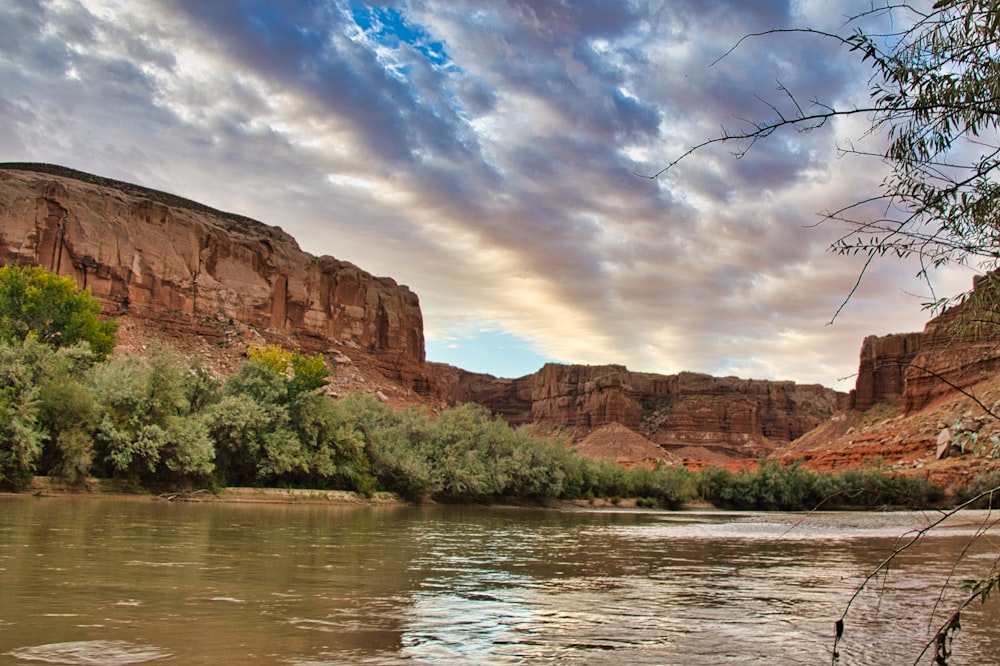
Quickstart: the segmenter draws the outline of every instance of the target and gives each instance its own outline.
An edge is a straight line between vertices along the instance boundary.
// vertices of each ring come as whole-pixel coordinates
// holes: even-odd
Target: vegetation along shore
[[[529,427],[513,427],[480,405],[463,404],[433,414],[417,406],[397,409],[370,395],[324,393],[328,371],[321,354],[310,356],[275,345],[249,348],[244,362],[224,379],[166,347],[152,346],[143,355],[111,355],[114,322],[98,318],[93,300],[70,280],[36,268],[0,268],[0,377],[4,386],[0,398],[0,481],[8,490],[31,489],[36,475],[57,477],[64,487],[86,487],[90,476],[105,480],[98,487],[184,498],[200,492],[222,498],[247,499],[225,488],[310,489],[298,496],[330,499],[330,492],[350,491],[368,499],[394,496],[408,502],[550,502],[566,500],[616,504],[629,497],[636,506],[676,508],[694,501],[727,508],[785,510],[898,506],[918,508],[942,503],[942,489],[918,477],[897,474],[878,464],[826,474],[767,459],[740,472],[714,466],[692,471],[680,465],[657,464],[628,467],[582,457],[560,440],[536,436]],[[959,501],[979,488],[977,483],[951,499]],[[288,490],[254,494],[274,498]]]

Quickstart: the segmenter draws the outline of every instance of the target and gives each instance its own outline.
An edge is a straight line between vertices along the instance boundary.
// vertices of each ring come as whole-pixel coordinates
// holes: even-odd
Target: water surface
[[[16,664],[285,664],[303,666],[338,664],[816,664],[831,663],[834,623],[860,582],[899,542],[900,535],[934,517],[911,513],[778,514],[707,512],[563,511],[521,508],[196,504],[141,499],[0,497],[0,662]],[[841,649],[841,664],[913,663],[954,599],[939,599],[946,581],[986,573],[1000,550],[996,543],[973,547],[953,572],[952,565],[988,514],[937,531],[895,562],[887,578],[880,578],[853,603]],[[954,643],[954,664],[1000,664],[1000,616],[995,602],[968,608]]]

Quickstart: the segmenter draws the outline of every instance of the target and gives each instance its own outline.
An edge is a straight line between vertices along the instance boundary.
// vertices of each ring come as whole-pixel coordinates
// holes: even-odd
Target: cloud
[[[690,370],[831,384],[854,371],[863,335],[919,328],[924,320],[915,266],[889,263],[875,267],[832,326],[827,326],[853,288],[862,264],[825,251],[842,230],[817,216],[878,187],[881,166],[839,158],[837,142],[863,135],[864,124],[840,121],[807,133],[779,132],[735,160],[730,146],[708,147],[657,180],[642,179],[725,126],[737,129],[814,99],[837,102],[864,99],[868,74],[830,41],[792,33],[751,38],[720,60],[746,33],[804,25],[835,30],[860,0],[830,8],[828,3],[718,0],[663,3],[525,0],[487,4],[462,0],[401,0],[380,5],[344,0],[291,3],[113,0],[18,0],[0,6],[0,147],[7,160],[49,161],[155,187],[284,227],[310,252],[337,256],[411,286],[420,296],[431,340],[459,339],[468,354],[470,329],[498,332],[471,337],[488,346],[506,338],[529,341],[538,357],[577,363],[623,363],[637,370],[668,372]],[[946,289],[964,289],[968,275],[952,272],[940,278]]]

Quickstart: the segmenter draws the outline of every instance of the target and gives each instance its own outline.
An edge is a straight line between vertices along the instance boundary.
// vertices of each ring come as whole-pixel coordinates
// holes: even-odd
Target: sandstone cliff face
[[[930,321],[921,333],[908,333],[866,338],[862,347],[856,388],[851,395],[851,407],[858,411],[864,411],[884,402],[903,398],[903,414],[913,414],[946,397],[952,397],[993,377],[1000,369],[1000,276],[995,273],[976,280],[972,294],[962,303],[947,310]]]
[[[850,407],[861,412],[867,410],[878,403],[902,398],[905,390],[904,375],[920,349],[922,333],[906,333],[881,336],[867,336],[863,342],[855,391],[851,392]]]
[[[486,407],[512,425],[517,426],[531,423],[533,375],[515,379],[505,379],[486,374],[470,372],[447,364],[428,362],[424,364],[423,376],[416,391],[437,406],[443,407],[472,402]]]
[[[476,402],[488,406],[514,424],[533,423],[544,430],[565,432],[578,441],[606,425],[617,424],[639,433],[665,450],[686,454],[691,449],[716,449],[731,458],[757,457],[791,441],[825,421],[846,406],[847,395],[819,386],[781,382],[719,378],[696,373],[669,375],[631,372],[621,365],[592,366],[549,364],[534,374],[514,380],[497,379],[487,375],[472,375],[451,367],[431,364],[432,384],[442,391],[436,398],[444,402]]]
[[[639,429],[642,412],[631,376],[624,366],[613,365],[601,366],[566,365],[549,363],[533,375],[531,394],[531,421],[543,427],[571,428],[580,433],[611,423],[617,423],[634,430]]]
[[[905,372],[904,414],[921,410],[942,397],[953,395],[959,390],[968,389],[996,375],[1000,368],[1000,275],[995,273],[976,280],[973,293],[965,302],[949,309],[928,323],[921,335],[919,352]]]
[[[652,404],[643,431],[647,437],[665,447],[676,449],[686,446],[710,446],[729,452],[735,457],[755,457],[769,453],[776,447],[796,439],[827,420],[846,406],[847,395],[818,385],[801,385],[786,381],[747,380],[734,377],[716,377],[695,373],[681,373],[670,377],[640,374],[635,384],[647,405]]]
[[[423,324],[417,296],[388,278],[376,278],[351,264],[328,256],[315,257],[302,251],[288,233],[246,218],[225,214],[173,196],[56,167],[0,164],[0,263],[38,265],[75,279],[79,285],[89,287],[107,312],[156,321],[163,327],[194,332],[205,321],[235,320],[261,330],[271,330],[295,336],[299,345],[310,351],[325,351],[331,341],[342,341],[372,353],[388,374],[413,380],[424,360]]]

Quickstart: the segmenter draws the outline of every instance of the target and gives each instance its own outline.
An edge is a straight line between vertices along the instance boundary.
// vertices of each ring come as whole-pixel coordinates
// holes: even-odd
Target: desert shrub
[[[632,485],[629,476],[629,471],[613,462],[596,462],[591,465],[589,478],[591,482],[589,490],[596,496],[608,498],[629,496],[632,491]]]
[[[527,428],[515,429],[480,405],[469,403],[443,411],[428,428],[420,432],[420,443],[417,450],[425,457],[427,467],[433,471],[432,484],[434,494],[445,500],[459,501],[510,498],[540,499],[566,496],[568,475],[574,475],[574,485],[581,485],[579,469],[574,467],[573,454],[560,444],[533,437]]]
[[[5,346],[0,348],[0,484],[18,487],[30,482],[42,451],[43,434],[38,424],[38,392],[32,376],[32,369],[16,352],[15,348]]]
[[[522,498],[547,499],[565,496],[568,460],[572,456],[561,443],[547,441],[533,437],[526,425],[511,431],[509,442],[510,455],[500,461],[506,464],[505,476],[506,482],[501,494]]]
[[[250,348],[248,360],[228,379],[223,388],[224,399],[206,411],[205,419],[218,449],[219,479],[226,483],[272,483],[284,485],[357,489],[370,495],[378,486],[364,451],[364,437],[349,412],[328,396],[316,393],[316,389],[325,384],[327,371],[322,356],[308,357],[273,346],[262,348]]]
[[[396,412],[371,396],[359,395],[349,395],[339,399],[338,404],[345,416],[354,423],[362,439],[366,458],[370,464],[370,473],[376,479],[380,488],[397,493],[406,498],[418,501],[440,490],[440,480],[431,463],[429,455],[432,428],[425,412],[416,408],[409,408]]]
[[[287,350],[279,345],[274,344],[264,347],[250,347],[247,352],[249,362],[243,367],[255,365],[270,371],[274,377],[280,378],[284,391],[284,401],[288,402],[298,395],[312,392],[326,385],[329,371],[322,355],[306,356],[297,350],[293,351]]]
[[[253,485],[257,480],[259,463],[265,437],[272,427],[274,416],[268,408],[246,394],[227,395],[201,412],[200,418],[205,425],[209,436],[215,445],[217,478],[224,485]]]
[[[629,470],[630,482],[630,495],[653,500],[653,505],[671,509],[678,508],[695,496],[695,488],[691,473],[682,466],[649,468],[645,467],[636,467]]]
[[[308,460],[308,469],[306,475],[295,482],[315,485],[331,484],[336,487],[352,487],[367,494],[374,492],[375,481],[370,472],[370,464],[364,452],[364,439],[356,424],[340,407],[337,402],[328,396],[309,392],[303,392],[296,395],[288,405],[289,423],[302,445]]]
[[[292,429],[288,406],[284,356],[276,361],[278,347],[270,347],[270,356],[256,356],[245,362],[228,378],[223,387],[224,396],[215,409],[206,410],[206,419],[212,422],[209,429],[220,451],[222,465],[219,473],[228,482],[250,483],[275,482],[286,476],[301,477],[308,473],[310,466],[309,457],[296,432]],[[227,408],[234,411],[229,414],[221,413]]]
[[[979,499],[970,504],[970,508],[983,509],[993,509],[1000,508],[1000,491],[995,491],[1000,485],[1000,471],[991,471],[977,475],[969,481],[956,488],[954,494],[957,503],[964,503],[979,497]]]
[[[943,493],[941,488],[923,479],[913,476],[892,473],[884,469],[879,461],[874,464],[860,469],[846,470],[835,475],[838,486],[838,492],[831,504],[836,505],[865,507],[870,508],[888,505],[897,506],[923,507],[933,505],[942,499]]]
[[[309,472],[309,456],[295,432],[281,422],[265,433],[262,445],[262,454],[258,464],[258,477],[264,484],[279,485],[293,484]]]
[[[440,486],[437,493],[444,498],[454,500],[484,499],[501,495],[505,482],[505,473],[503,469],[490,465],[491,459],[502,450],[506,450],[503,440],[507,433],[503,433],[503,427],[510,431],[509,426],[501,425],[481,406],[469,403],[443,411],[431,427],[425,450],[432,468],[436,470]]]
[[[874,507],[886,505],[918,507],[929,506],[941,500],[942,492],[940,488],[922,479],[890,473],[879,465],[845,471],[834,474],[812,472],[795,463],[784,465],[774,460],[762,460],[756,469],[737,473],[721,468],[707,468],[697,473],[693,484],[698,496],[720,507],[745,509],[780,510],[811,510],[817,508]]]
[[[90,384],[101,414],[96,427],[97,459],[109,476],[119,476],[141,483],[158,483],[204,476],[213,470],[214,450],[206,424],[195,417],[192,407],[192,390],[203,388],[201,382],[192,382],[195,375],[189,363],[167,348],[159,348],[146,356],[116,358],[95,367],[90,377]]]
[[[44,453],[40,472],[56,475],[71,483],[81,482],[90,472],[94,454],[94,435],[98,414],[98,406],[89,387],[81,380],[68,375],[60,378],[50,378],[40,384],[38,392],[39,402],[39,423],[45,435]]]

